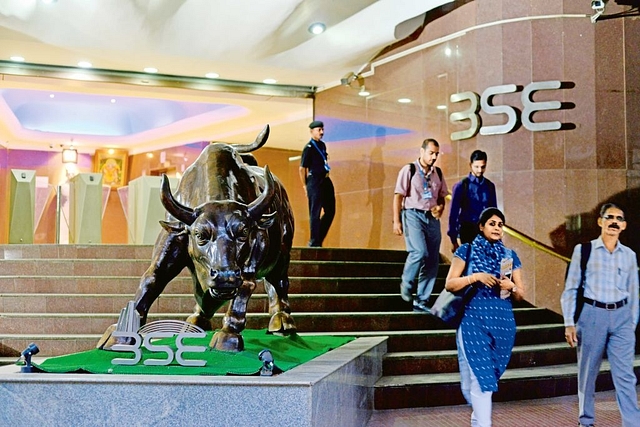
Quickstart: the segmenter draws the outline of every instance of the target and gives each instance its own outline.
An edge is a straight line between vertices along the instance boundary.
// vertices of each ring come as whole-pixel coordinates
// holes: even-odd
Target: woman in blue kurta
[[[503,245],[502,241],[505,216],[498,208],[489,208],[484,210],[480,216],[479,223],[480,234],[472,241],[470,253],[466,243],[455,252],[446,281],[446,289],[452,292],[460,291],[469,286],[476,287],[475,296],[467,303],[460,326],[457,331],[458,356],[460,368],[462,393],[472,406],[471,425],[479,427],[491,426],[492,393],[497,390],[498,382],[508,363],[514,343],[516,328],[512,306],[512,300],[522,300],[524,293],[521,271],[521,263],[516,253]]]

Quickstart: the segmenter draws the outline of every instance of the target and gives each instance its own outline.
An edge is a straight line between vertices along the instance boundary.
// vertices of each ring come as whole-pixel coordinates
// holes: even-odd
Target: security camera
[[[591,8],[596,11],[600,11],[604,10],[605,6],[605,0],[592,0],[591,3]]]

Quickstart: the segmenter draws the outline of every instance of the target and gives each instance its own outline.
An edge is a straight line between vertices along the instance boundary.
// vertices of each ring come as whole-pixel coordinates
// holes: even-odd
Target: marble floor
[[[565,396],[556,398],[494,403],[493,410],[493,427],[549,427],[576,426],[578,409],[577,396]],[[451,406],[447,407],[400,409],[393,410],[375,411],[367,425],[369,427],[455,427],[468,426],[471,409],[467,406]],[[621,422],[614,391],[597,392],[596,401],[596,426],[613,427],[620,426]],[[638,389],[640,396],[640,385]]]

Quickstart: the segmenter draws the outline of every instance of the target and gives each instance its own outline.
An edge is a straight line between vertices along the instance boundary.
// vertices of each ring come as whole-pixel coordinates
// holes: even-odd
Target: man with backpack
[[[595,416],[595,385],[605,351],[609,362],[623,427],[640,426],[640,412],[638,405],[634,370],[635,332],[639,317],[639,285],[637,259],[634,251],[619,242],[620,233],[627,227],[624,213],[616,204],[608,203],[602,206],[598,220],[601,231],[600,237],[582,245],[577,245],[574,249],[565,284],[565,289],[561,297],[561,303],[564,319],[566,341],[572,347],[577,347],[578,377],[579,426],[594,426]]]
[[[487,163],[487,154],[480,150],[474,150],[470,157],[470,171],[469,175],[453,186],[449,217],[448,229],[447,233],[453,245],[453,253],[462,243],[471,243],[478,233],[478,220],[482,211],[489,207],[497,207],[497,201],[495,185],[488,179],[484,177]]]
[[[413,301],[413,311],[429,312],[428,301],[434,286],[438,270],[441,233],[439,218],[443,212],[447,188],[442,172],[435,164],[439,154],[439,144],[435,139],[429,138],[424,140],[420,149],[420,157],[412,163],[405,165],[399,172],[394,192],[393,209],[393,232],[397,235],[404,235],[408,255],[404,267],[400,289],[401,297],[408,302]]]

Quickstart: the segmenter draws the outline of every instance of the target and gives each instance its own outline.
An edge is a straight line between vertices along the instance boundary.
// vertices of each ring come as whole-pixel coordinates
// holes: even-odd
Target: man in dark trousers
[[[602,228],[600,237],[585,244],[591,246],[591,251],[583,252],[581,244],[575,247],[569,268],[564,291],[561,298],[566,340],[571,347],[577,346],[578,376],[579,426],[593,426],[595,421],[595,385],[605,351],[609,362],[623,427],[640,426],[640,412],[638,405],[634,369],[635,331],[639,316],[639,285],[636,253],[619,242],[620,233],[627,227],[624,213],[619,207],[609,202],[601,207],[598,225]],[[579,291],[582,275],[581,261],[584,252],[586,263],[583,297]],[[573,315],[581,308],[577,323]]]
[[[435,164],[439,154],[439,144],[435,139],[429,138],[424,140],[420,149],[420,156],[414,162],[404,165],[399,172],[394,192],[393,211],[393,232],[398,236],[404,235],[408,255],[405,263],[400,286],[401,297],[408,302],[413,301],[413,310],[417,312],[429,312],[428,301],[434,286],[438,270],[441,233],[439,218],[443,212],[447,188],[442,172]]]
[[[329,168],[326,146],[322,138],[324,134],[324,123],[316,120],[309,124],[311,136],[309,143],[304,148],[302,152],[299,174],[305,193],[308,198],[310,221],[310,240],[307,246],[314,247],[321,247],[335,215],[335,198],[334,187],[329,176],[330,166]]]
[[[453,245],[453,253],[462,243],[471,243],[478,233],[478,220],[482,211],[489,207],[497,207],[497,200],[495,186],[491,181],[484,177],[487,163],[487,154],[480,150],[474,150],[470,157],[470,171],[469,175],[453,186],[447,233]]]

